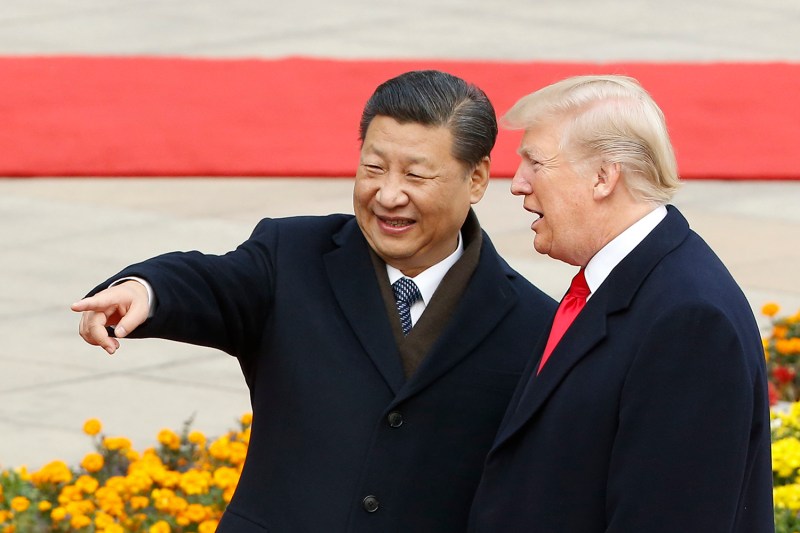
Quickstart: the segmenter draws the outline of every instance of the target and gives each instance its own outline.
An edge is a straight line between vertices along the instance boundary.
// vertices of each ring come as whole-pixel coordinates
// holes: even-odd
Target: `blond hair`
[[[564,120],[560,149],[582,160],[597,156],[608,162],[621,164],[624,183],[639,200],[661,204],[667,203],[680,186],[675,156],[669,137],[663,112],[635,78],[615,75],[589,75],[568,78],[545,87],[520,99],[502,118],[502,125],[510,129],[526,129],[549,120]]]

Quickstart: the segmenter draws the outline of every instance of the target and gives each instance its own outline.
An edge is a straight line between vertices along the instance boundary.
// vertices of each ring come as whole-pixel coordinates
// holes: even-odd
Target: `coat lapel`
[[[341,231],[332,237],[339,247],[325,255],[324,259],[333,292],[346,318],[374,365],[395,395],[401,389],[405,381],[399,356],[369,253],[368,246],[354,218],[343,227]]]
[[[508,278],[510,273],[497,258],[496,252],[488,237],[484,234],[478,264],[452,316],[416,372],[408,382],[398,397],[398,401],[418,392],[439,378],[470,353],[484,338],[488,336],[513,307],[519,298]]]
[[[527,367],[499,431],[493,450],[499,447],[526,424],[558,388],[575,365],[591,351],[607,334],[607,322],[609,316],[627,309],[646,277],[664,256],[680,244],[689,233],[688,223],[674,207],[668,205],[668,215],[635,249],[616,266],[589,301],[559,342],[541,372],[537,375],[538,359]],[[541,354],[546,343],[545,335],[537,348],[537,353]]]

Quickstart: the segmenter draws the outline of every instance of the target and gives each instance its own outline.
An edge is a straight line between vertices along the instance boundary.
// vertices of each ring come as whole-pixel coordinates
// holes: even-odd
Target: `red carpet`
[[[378,83],[407,70],[438,67],[481,85],[502,115],[520,96],[567,75],[590,73],[616,73],[636,76],[661,106],[666,114],[683,178],[754,179],[800,179],[796,145],[800,139],[800,64],[655,64],[633,63],[607,64],[462,62],[450,61],[342,61],[295,58],[276,60],[214,60],[101,57],[0,57],[0,115],[4,119],[0,137],[0,176],[352,176],[357,162],[357,129],[361,108]],[[516,147],[520,133],[502,131],[493,155],[493,176],[511,176],[517,164]]]

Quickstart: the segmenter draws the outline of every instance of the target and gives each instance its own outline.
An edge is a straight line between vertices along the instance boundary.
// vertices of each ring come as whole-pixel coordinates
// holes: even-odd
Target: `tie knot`
[[[589,296],[590,290],[585,278],[584,270],[582,267],[572,280],[568,293],[569,295],[580,298],[585,299]]]
[[[421,298],[421,294],[417,286],[414,281],[406,277],[402,277],[395,282],[392,286],[396,301],[403,302],[410,306],[419,299]]]

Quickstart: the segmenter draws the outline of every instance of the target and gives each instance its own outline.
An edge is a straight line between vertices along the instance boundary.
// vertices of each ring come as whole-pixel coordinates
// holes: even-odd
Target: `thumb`
[[[149,310],[148,306],[134,303],[120,319],[114,328],[114,336],[118,338],[124,338],[132,332],[148,318]]]

